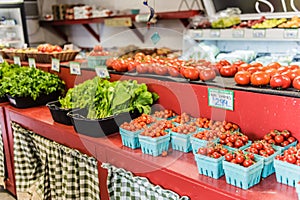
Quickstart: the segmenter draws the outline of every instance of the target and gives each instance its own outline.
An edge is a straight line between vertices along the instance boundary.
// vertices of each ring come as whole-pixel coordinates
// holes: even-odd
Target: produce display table
[[[102,138],[93,138],[76,133],[71,126],[67,126],[55,123],[52,119],[49,110],[44,106],[26,109],[17,109],[10,106],[5,106],[7,120],[16,122],[40,135],[69,147],[77,149],[86,154],[96,157],[99,162],[106,162],[133,172],[136,175],[147,177],[153,184],[157,184],[167,189],[171,189],[181,195],[186,195],[193,199],[198,199],[202,197],[209,199],[297,199],[297,194],[295,188],[277,183],[275,179],[275,174],[261,181],[258,185],[247,190],[245,190],[226,184],[224,176],[217,180],[198,174],[197,167],[192,153],[183,153],[176,151],[171,152],[167,157],[154,157],[147,155],[141,153],[141,149],[133,150],[123,146],[120,137],[118,133]],[[99,174],[100,181],[101,199],[108,199],[106,191],[106,177],[105,170],[101,169],[99,164],[100,173]],[[10,142],[12,140],[11,130],[8,130]]]
[[[95,157],[99,162],[99,172],[101,199],[108,199],[106,180],[107,171],[101,168],[101,163],[108,163],[125,169],[139,176],[147,177],[152,183],[174,191],[179,194],[188,196],[192,199],[198,199],[202,197],[208,199],[297,199],[296,189],[276,182],[274,174],[264,179],[257,185],[247,190],[241,189],[225,183],[225,176],[217,180],[198,174],[197,166],[192,153],[182,153],[174,150],[165,157],[155,157],[143,154],[140,149],[134,150],[123,146],[120,135],[116,133],[104,138],[94,138],[79,134],[74,131],[73,127],[60,124],[54,122],[47,107],[43,106],[25,109],[19,109],[6,105],[4,106],[7,128],[11,120],[38,134],[66,146],[77,149],[83,153]],[[216,87],[203,84],[193,84],[157,79],[153,77],[133,76],[117,74],[111,74],[111,80],[134,79],[146,83],[151,91],[157,92],[160,97],[158,104],[163,107],[171,109],[178,113],[186,112],[196,116],[202,116],[222,120],[232,121],[240,125],[242,131],[248,135],[250,139],[260,138],[271,129],[289,129],[299,141],[300,135],[299,131],[300,109],[294,109],[300,106],[299,97],[293,96],[265,94],[257,91],[244,91],[236,89],[233,84],[231,88],[226,83],[223,88],[235,90],[234,96],[235,102],[234,111],[225,110],[208,106],[207,99],[207,93],[208,87]],[[96,75],[92,70],[83,70],[81,76],[70,75],[68,67],[62,67],[59,76],[66,81],[68,88]],[[8,127],[7,132],[10,149],[12,151],[13,143],[12,129]]]

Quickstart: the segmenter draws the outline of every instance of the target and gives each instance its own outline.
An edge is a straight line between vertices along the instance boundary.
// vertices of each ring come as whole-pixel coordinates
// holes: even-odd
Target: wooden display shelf
[[[132,21],[136,21],[135,20],[136,15],[132,14],[128,14],[130,15],[119,15],[106,17],[92,18],[88,19],[66,20],[61,20],[43,21],[45,20],[40,21],[40,25],[44,27],[53,27],[53,29],[60,37],[66,41],[68,41],[68,36],[64,33],[62,29],[60,29],[60,26],[71,25],[82,25],[99,43],[100,41],[100,34],[94,31],[94,30],[90,25],[90,24],[97,23],[104,23],[105,18],[106,19],[119,18],[129,17]],[[182,11],[164,12],[156,13],[157,17],[158,20],[165,19],[167,20],[172,19],[179,19],[186,27],[189,23],[188,19],[196,15],[203,14],[203,11],[199,10],[189,10],[187,11]],[[141,40],[144,41],[142,34],[137,30],[134,24],[129,28],[133,30]]]
[[[181,195],[188,195],[192,200],[201,198],[210,199],[266,199],[275,200],[283,199],[290,200],[297,199],[297,194],[295,188],[277,182],[274,174],[269,177],[264,179],[257,185],[246,190],[227,184],[224,176],[217,180],[198,174],[197,166],[192,153],[183,153],[174,150],[165,157],[155,157],[143,154],[140,149],[134,150],[123,146],[118,132],[107,137],[99,138],[94,138],[79,134],[74,131],[73,127],[60,124],[53,121],[49,110],[46,106],[24,109],[18,109],[8,105],[4,106],[7,127],[10,127],[10,121],[13,121],[34,132],[49,139],[72,148],[77,149],[86,154],[96,157],[99,162],[101,199],[108,199],[106,184],[106,171],[101,168],[101,163],[111,163],[117,167],[121,167],[132,172],[136,175],[147,177],[154,184],[161,185],[163,188],[172,190]],[[147,83],[149,90],[157,92],[161,99],[156,103],[165,108],[172,109],[177,113],[186,112],[196,116],[201,116],[234,122],[240,125],[242,131],[248,135],[250,139],[261,137],[271,129],[289,129],[299,141],[300,135],[299,131],[300,109],[294,109],[300,105],[300,99],[298,98],[256,93],[236,90],[234,95],[235,99],[235,111],[227,111],[220,109],[207,106],[207,90],[209,86],[185,83],[173,82],[142,77],[134,77],[123,75],[111,74],[111,80],[116,80],[135,79],[139,82]],[[62,67],[59,76],[70,86],[74,85],[94,76],[96,72],[89,70],[83,70],[81,76],[76,76],[70,75],[68,68]],[[8,138],[10,142],[10,149],[13,150],[13,137],[11,128],[8,128]]]

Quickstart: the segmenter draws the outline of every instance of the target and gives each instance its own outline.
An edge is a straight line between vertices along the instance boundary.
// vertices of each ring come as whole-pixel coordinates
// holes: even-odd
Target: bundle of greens
[[[48,95],[55,92],[60,92],[58,93],[63,94],[65,87],[65,83],[57,75],[46,72],[39,69],[26,67],[20,67],[13,70],[4,72],[1,82],[0,86],[1,90],[4,94],[8,94],[13,97],[31,97],[34,101],[41,95]]]
[[[146,84],[138,84],[137,81],[133,80],[117,81],[111,82],[107,80],[96,77],[94,79],[86,81],[78,85],[71,89],[69,89],[65,97],[60,99],[61,107],[66,109],[77,108],[88,108],[88,113],[87,118],[94,119],[98,119],[107,117],[121,113],[126,112],[137,110],[141,113],[145,113],[149,114],[151,110],[151,105],[159,98],[157,94],[148,91]]]
[[[14,72],[19,70],[21,67],[18,65],[13,64],[9,64],[6,62],[2,62],[4,63],[0,63],[0,97],[4,97],[6,94],[6,90],[2,85],[2,84],[6,85],[5,84],[2,79],[5,77],[7,77],[11,76]]]

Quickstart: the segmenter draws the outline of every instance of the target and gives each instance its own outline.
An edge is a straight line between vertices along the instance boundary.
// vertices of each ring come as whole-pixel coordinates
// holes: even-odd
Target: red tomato
[[[242,65],[243,64],[249,65],[248,64],[241,60],[237,60],[239,61],[235,61],[232,65],[235,65],[237,67]]]
[[[148,64],[144,63],[140,63],[142,64],[138,64],[136,67],[136,71],[139,73],[147,73],[148,71]]]
[[[237,72],[237,67],[229,65],[227,65],[222,67],[221,66],[220,72],[221,76],[228,77],[233,77]]]
[[[225,160],[230,162],[233,158],[233,154],[231,153],[226,153],[225,156]]]
[[[278,74],[277,69],[273,68],[271,68],[264,71],[269,74],[271,77],[277,74]]]
[[[250,80],[252,85],[257,86],[259,86],[268,85],[270,81],[270,75],[268,73],[260,71],[261,72],[256,72],[252,74]]]
[[[251,67],[246,70],[251,74],[255,73],[255,72],[259,71],[259,68],[257,67]]]
[[[117,59],[115,58],[108,58],[106,61],[106,65],[108,68],[112,68],[112,63]]]
[[[229,62],[226,60],[219,60],[221,61],[217,62],[223,66],[226,66],[231,65],[230,62]]]
[[[242,63],[244,64],[241,64],[237,66],[239,72],[240,71],[247,71],[249,67],[250,69],[251,65],[247,63]]]
[[[128,71],[128,63],[121,59],[122,60],[117,60],[112,63],[112,67],[115,71],[120,72],[124,72]]]
[[[290,78],[286,75],[285,75],[277,74],[279,75],[275,75],[271,77],[270,82],[270,86],[273,88],[280,88],[285,89],[290,87],[291,83],[291,82]]]
[[[177,77],[181,76],[180,72],[178,67],[168,66],[168,73],[173,77]]]
[[[262,63],[256,62],[254,62],[250,64],[252,67],[258,67],[256,68],[261,67],[263,66]]]
[[[291,135],[291,134],[288,130],[285,130],[281,131],[281,133],[285,138],[289,138]]]
[[[167,75],[168,73],[168,68],[162,65],[158,64],[157,64],[153,66],[153,70],[155,74],[160,75]]]
[[[296,76],[298,77],[295,77],[292,83],[293,87],[298,90],[300,90],[300,76]]]
[[[283,142],[284,141],[284,137],[281,135],[276,135],[274,139],[277,144],[279,144]]]
[[[295,164],[296,162],[296,157],[293,155],[288,155],[286,158],[286,160],[288,163]]]
[[[235,82],[240,85],[248,85],[250,83],[250,79],[251,75],[248,71],[240,71],[236,73],[234,77]]]
[[[244,145],[243,141],[241,139],[237,139],[234,143],[234,145],[237,149],[238,148]]]
[[[136,67],[138,63],[133,61],[129,61],[128,64],[128,71],[131,71],[132,72],[136,70]]]
[[[244,167],[248,167],[254,164],[253,160],[249,159],[245,159],[247,160],[244,160],[243,165]]]
[[[296,141],[296,139],[292,136],[291,136],[287,138],[287,141],[290,143],[292,143]]]
[[[282,65],[277,62],[272,62],[267,65],[268,67],[277,69],[281,67],[281,66]]]
[[[191,80],[198,80],[199,78],[199,74],[198,70],[192,67],[191,67],[184,69],[183,74],[184,77]]]
[[[212,69],[207,68],[202,70],[199,72],[199,74],[200,80],[204,81],[208,81],[213,80],[216,76],[216,74],[214,70]]]
[[[235,157],[237,163],[239,164],[243,163],[245,159],[244,155],[241,155],[240,154],[236,155],[236,159]]]

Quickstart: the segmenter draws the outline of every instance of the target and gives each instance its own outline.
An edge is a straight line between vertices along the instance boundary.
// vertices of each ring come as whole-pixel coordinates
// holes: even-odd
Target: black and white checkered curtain
[[[17,193],[18,199],[44,199],[83,200],[89,199],[94,200],[100,199],[99,182],[98,175],[97,160],[92,157],[83,154],[76,150],[64,146],[44,138],[30,131],[23,128],[19,125],[15,123],[12,123],[14,138],[14,159]]]
[[[169,200],[188,200],[189,198],[185,196],[181,197],[179,195],[172,191],[164,189],[161,187],[156,185],[156,186],[150,183],[147,178],[143,177],[135,176],[130,172],[125,170],[126,169],[119,168],[107,163],[102,163],[102,167],[108,170],[108,175],[107,182],[109,195],[111,200]]]
[[[5,157],[4,152],[3,140],[2,135],[2,129],[0,124],[0,184],[1,186],[5,186],[4,179],[5,181],[5,172],[4,157]]]

